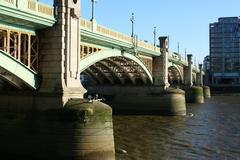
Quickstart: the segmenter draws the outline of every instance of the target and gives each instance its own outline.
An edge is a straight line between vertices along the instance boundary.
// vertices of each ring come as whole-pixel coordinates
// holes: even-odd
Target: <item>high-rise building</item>
[[[212,76],[212,80],[211,81],[212,85],[240,85],[240,17],[223,17],[218,19],[218,22],[212,23],[211,23],[209,27],[210,37],[210,71]]]
[[[210,69],[210,57],[209,56],[205,56],[203,62],[203,68],[204,72],[211,70]]]

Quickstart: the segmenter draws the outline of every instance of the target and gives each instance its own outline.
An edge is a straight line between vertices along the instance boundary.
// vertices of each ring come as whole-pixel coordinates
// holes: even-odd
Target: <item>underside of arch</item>
[[[31,89],[35,90],[38,88],[39,84],[39,80],[37,74],[29,68],[7,53],[1,50],[0,51],[0,79],[2,79],[2,81],[7,82],[13,86],[14,86],[19,89]]]
[[[197,74],[192,74],[192,82],[195,86],[196,84],[197,79],[195,78],[197,78],[196,75]]]
[[[178,85],[183,83],[183,78],[181,73],[177,66],[173,65],[169,67],[168,70],[168,80],[171,85]]]
[[[148,69],[140,59],[133,55],[128,53],[124,53],[118,50],[109,50],[105,51],[100,51],[92,54],[87,57],[83,58],[80,65],[81,71],[82,81],[83,85],[85,83],[91,82],[93,84],[97,83],[100,81],[104,84],[118,84],[122,85],[133,84],[135,85],[140,84],[151,84],[152,82],[152,76],[149,70]],[[90,79],[94,79],[95,80],[90,80]]]

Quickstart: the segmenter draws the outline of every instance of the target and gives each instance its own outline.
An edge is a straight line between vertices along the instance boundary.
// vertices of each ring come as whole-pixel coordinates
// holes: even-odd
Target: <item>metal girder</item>
[[[105,67],[108,67],[110,72],[122,83],[120,84],[124,84],[125,83],[124,79],[120,78],[121,77],[117,74],[119,73],[114,72],[113,68],[112,67],[105,64],[106,62],[105,61],[109,60],[107,59],[105,60],[103,60],[99,62],[97,62]],[[111,62],[110,61],[110,63],[111,63]]]
[[[38,64],[39,46],[39,42],[38,37],[29,33],[22,33],[18,31],[15,31],[7,29],[0,28],[0,49],[6,52],[10,55],[30,68],[35,71],[38,71]]]
[[[196,77],[197,79],[196,74],[193,73],[192,76],[192,80],[193,84],[196,84],[197,80],[196,81]]]
[[[80,71],[82,72],[89,67],[94,64],[105,59],[113,57],[123,57],[130,60],[131,61],[135,63],[137,64],[135,65],[139,65],[146,75],[146,76],[150,81],[152,84],[152,75],[148,69],[142,61],[137,57],[131,54],[117,50],[111,49],[113,50],[106,50],[100,51],[96,53],[92,53],[92,54],[88,56],[83,58],[81,61],[80,67]]]
[[[168,69],[169,83],[172,84],[180,84],[182,82],[182,78],[178,69],[174,66],[170,66]]]
[[[106,61],[116,66],[120,69],[122,69],[126,76],[129,78],[133,85],[134,84],[136,83],[135,79],[132,74],[127,71],[126,68],[123,67],[115,61],[113,60],[111,59],[113,58],[110,58],[103,60]]]
[[[13,86],[17,88],[18,89],[22,89],[26,88],[26,87],[22,81],[21,83],[21,80],[13,75],[2,68],[0,68],[0,79],[4,79],[3,80],[8,82],[9,83]]]
[[[95,74],[94,73],[90,68],[88,68],[84,71],[87,73],[89,74],[87,75],[91,75],[89,76],[94,77],[95,81],[96,80],[101,84],[103,84],[103,79],[102,79],[98,76]]]
[[[133,70],[135,70],[135,72],[137,72],[140,76],[142,81],[143,81],[144,84],[148,83],[147,82],[146,77],[142,76],[144,75],[144,72],[141,72],[141,68],[138,67],[140,66],[134,63],[136,62],[132,61],[128,60],[128,59],[125,58],[121,59],[127,63],[129,63],[129,61],[130,61],[130,67],[133,67]],[[134,78],[135,76],[136,78],[136,74],[136,73],[133,74],[135,74]],[[136,79],[135,77],[135,82],[136,84]]]
[[[94,76],[89,73],[88,72],[86,69],[84,72],[83,70],[83,75],[88,75],[86,76],[91,77],[91,81],[92,79],[96,85],[98,83],[98,79],[97,81]]]
[[[168,68],[172,68],[171,67],[175,69],[179,74],[181,80],[185,79],[183,77],[183,70],[182,72],[180,68],[179,70],[179,66],[177,64],[173,64],[171,63],[170,65],[170,62]]]
[[[39,84],[39,79],[36,72],[27,67],[16,59],[7,53],[1,50],[0,51],[0,65],[1,71],[0,73],[3,78],[11,83],[12,83],[19,88],[23,88],[20,86],[25,86],[32,89],[36,90],[38,88]]]
[[[104,75],[102,76],[106,78],[104,79],[106,79],[112,84],[114,84],[114,80],[112,79],[110,78],[112,77],[107,76],[105,72],[100,68],[97,66],[97,63],[93,65],[89,68],[93,67],[96,71],[102,75]]]

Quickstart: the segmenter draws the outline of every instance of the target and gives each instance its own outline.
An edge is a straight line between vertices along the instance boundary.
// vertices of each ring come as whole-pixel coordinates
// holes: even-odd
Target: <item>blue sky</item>
[[[147,42],[153,43],[153,29],[156,25],[158,36],[167,35],[170,37],[170,49],[173,51],[177,51],[177,47],[178,41],[180,46],[180,54],[184,57],[184,50],[187,49],[187,53],[190,53],[197,57],[197,61],[201,63],[203,59],[209,52],[209,23],[216,22],[219,17],[240,16],[240,0],[98,0],[96,7],[96,18],[98,23],[105,26],[130,35],[131,33],[131,23],[130,21],[131,13],[134,12],[136,21],[136,33],[140,39],[149,41]],[[82,0],[82,14],[83,18],[90,19],[91,17],[91,0]],[[53,0],[39,0],[51,4]]]

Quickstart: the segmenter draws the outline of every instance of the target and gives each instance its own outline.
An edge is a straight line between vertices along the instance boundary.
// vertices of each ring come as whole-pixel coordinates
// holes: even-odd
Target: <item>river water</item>
[[[215,96],[208,100],[206,100],[204,104],[188,104],[187,107],[188,116],[182,116],[170,117],[162,116],[128,116],[118,115],[114,116],[114,134],[117,160],[182,160],[240,160],[240,96],[234,95],[228,96]]]
[[[187,108],[188,116],[139,116],[113,115],[114,136],[117,160],[240,160],[240,96],[228,96],[215,96],[208,100],[203,104],[188,104]],[[57,123],[49,121],[45,124],[40,121],[29,120],[21,117],[21,114],[17,119],[14,114],[5,115],[0,120],[0,150],[1,160],[4,156],[11,157],[13,159],[19,158],[30,159],[29,155],[42,160],[41,156],[47,155],[53,156],[61,151],[65,147],[67,152],[69,149],[74,149],[74,145],[66,146],[62,144],[69,143],[74,144],[77,136],[68,129],[62,129],[62,123]],[[25,154],[29,156],[24,158]],[[34,148],[30,146],[36,146]]]

